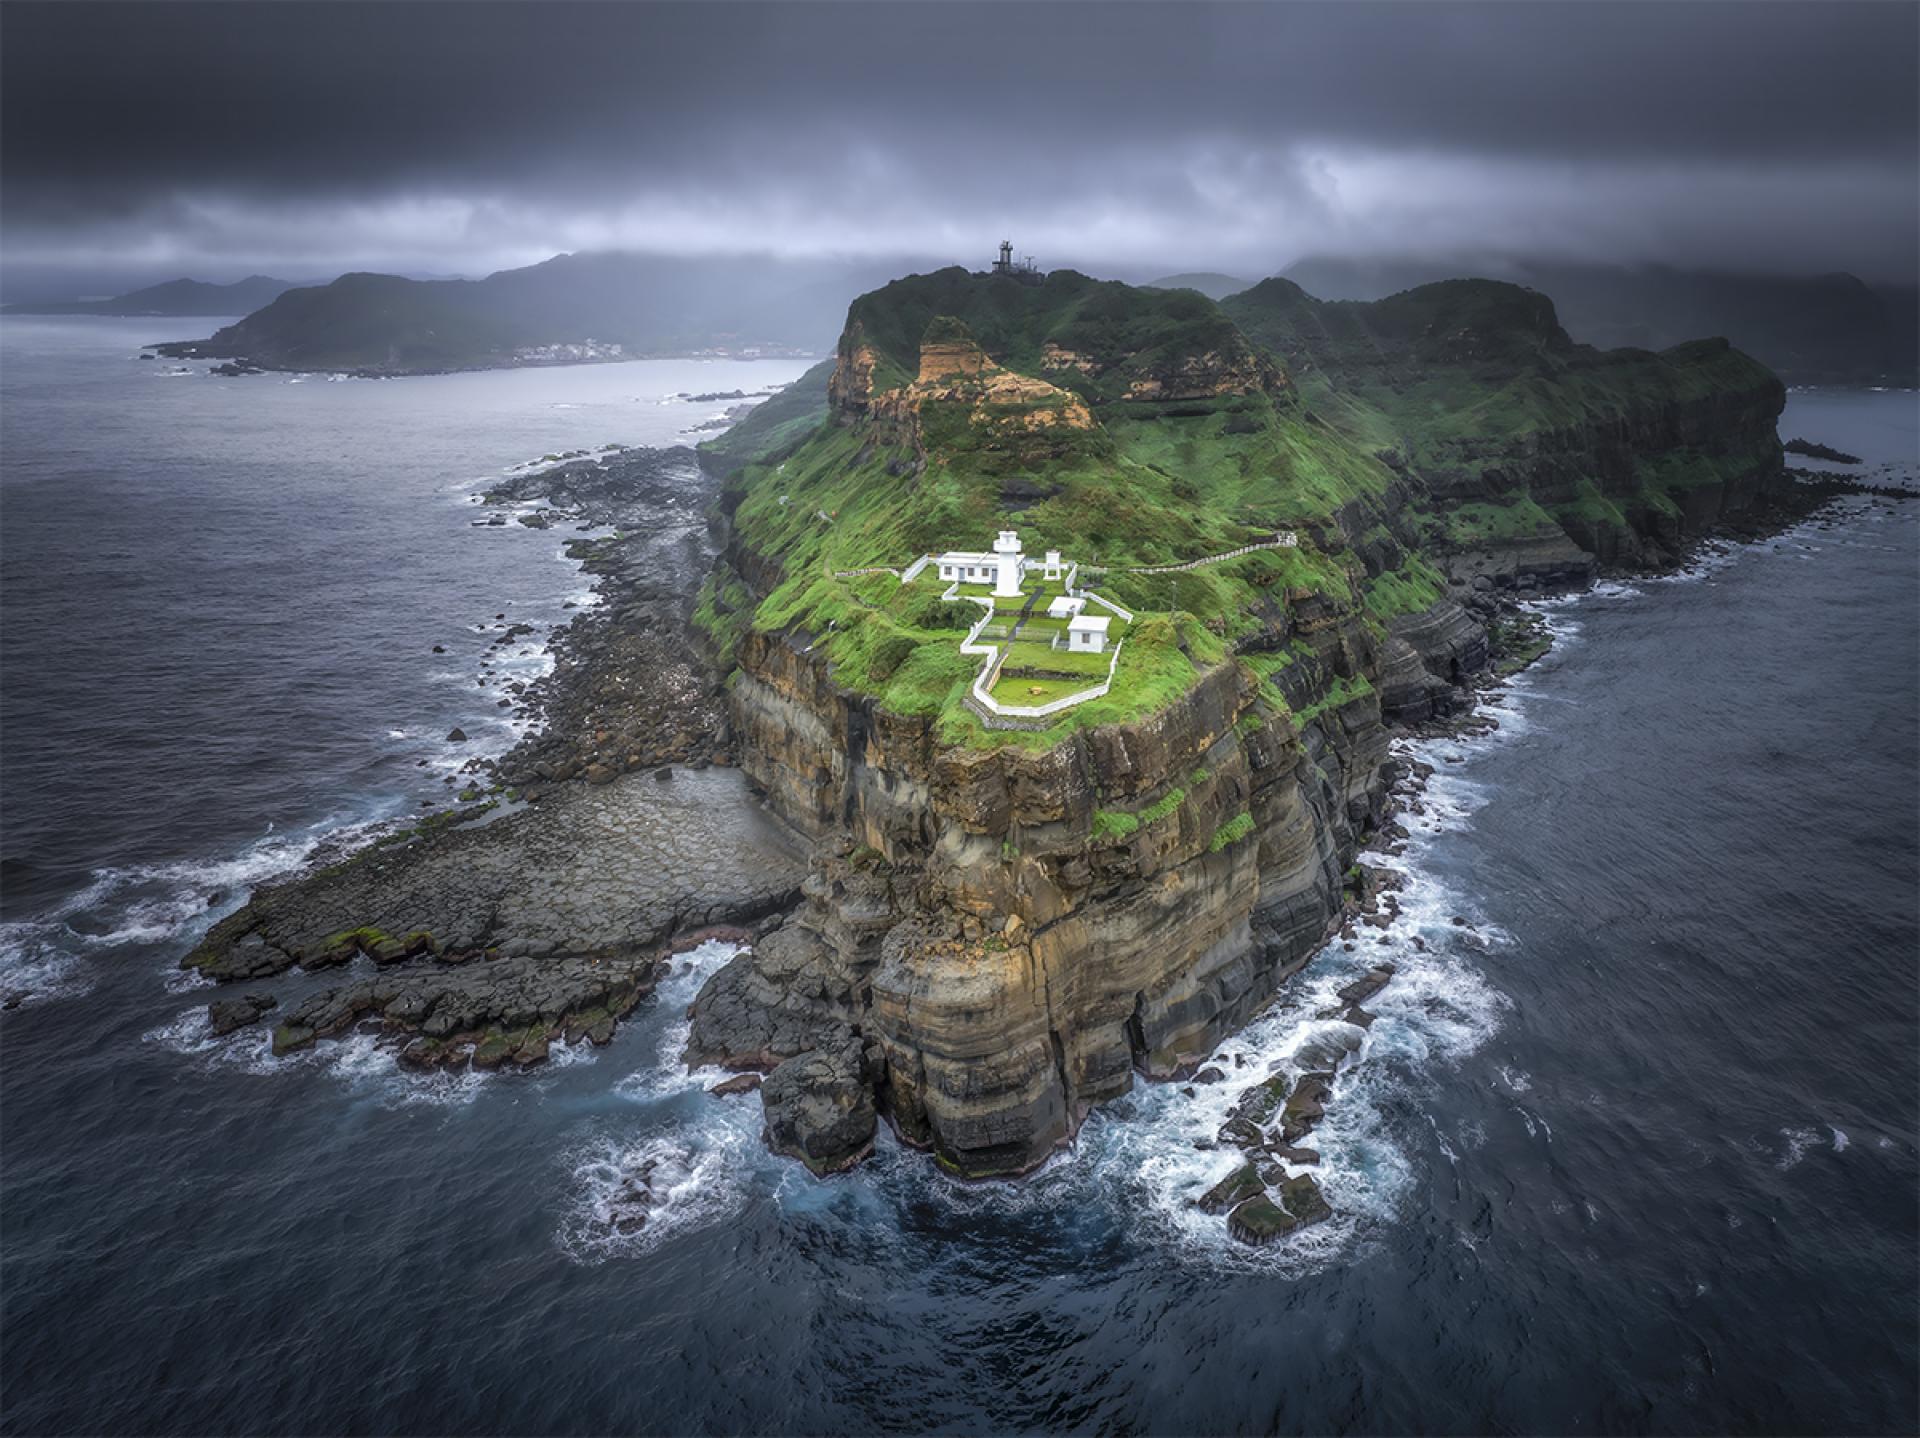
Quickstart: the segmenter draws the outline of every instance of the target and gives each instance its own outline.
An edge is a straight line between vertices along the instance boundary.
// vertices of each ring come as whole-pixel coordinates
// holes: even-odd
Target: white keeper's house
[[[935,560],[941,579],[966,583],[993,583],[995,596],[1012,597],[1020,594],[1022,577],[1029,562],[1025,559],[1017,530],[1001,530],[990,552],[947,551]],[[1060,570],[1059,551],[1049,551],[1045,565],[1047,579],[1058,578]]]

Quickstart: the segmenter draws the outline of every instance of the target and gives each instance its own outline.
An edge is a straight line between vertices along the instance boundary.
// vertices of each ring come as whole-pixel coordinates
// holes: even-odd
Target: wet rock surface
[[[345,1031],[361,1016],[376,1012],[388,1030],[422,1035],[402,1057],[415,1068],[470,1061],[479,1066],[538,1062],[548,1041],[561,1035],[607,1041],[614,1023],[649,989],[663,945],[712,926],[749,924],[795,903],[803,871],[796,841],[757,806],[737,771],[711,769],[662,786],[638,776],[604,786],[566,786],[537,805],[492,812],[467,825],[435,830],[394,846],[372,849],[320,873],[256,892],[247,906],[219,923],[184,964],[222,981],[343,966],[356,981],[327,989],[290,1010],[276,1033],[275,1049],[284,1053]]]
[[[222,1036],[254,1022],[277,1005],[277,1001],[272,994],[250,994],[231,999],[213,1001],[208,1007],[209,1024],[215,1036]]]
[[[483,497],[494,505],[544,502],[539,527],[566,526],[585,533],[569,541],[568,551],[595,580],[599,604],[581,612],[553,643],[554,669],[517,697],[527,712],[540,714],[545,725],[493,766],[498,782],[529,794],[576,779],[603,784],[622,773],[671,761],[703,766],[730,761],[724,691],[686,626],[694,598],[717,550],[706,516],[714,490],[694,451],[678,448],[611,452],[505,479]],[[495,642],[512,642],[510,627]]]
[[[840,1172],[862,1161],[872,1150],[878,1119],[867,1077],[863,1043],[851,1034],[842,1041],[786,1060],[767,1075],[761,1090],[765,1113],[765,1140],[772,1151],[800,1159],[816,1175]]]
[[[1225,1214],[1228,1234],[1240,1242],[1259,1247],[1332,1217],[1334,1212],[1311,1173],[1288,1171],[1320,1166],[1320,1152],[1298,1143],[1320,1124],[1336,1094],[1337,1072],[1363,1045],[1364,1027],[1342,1018],[1340,1008],[1319,1017],[1335,1021],[1294,1053],[1290,1069],[1275,1072],[1241,1092],[1216,1142],[1240,1149],[1246,1159],[1196,1201],[1196,1206],[1208,1214]],[[1338,992],[1344,1001],[1352,994],[1370,998],[1392,980],[1393,966],[1381,963]]]

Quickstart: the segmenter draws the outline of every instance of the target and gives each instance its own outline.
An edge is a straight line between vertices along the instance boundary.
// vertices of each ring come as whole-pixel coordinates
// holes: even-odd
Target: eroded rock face
[[[1364,623],[1302,601],[1295,636],[1325,660],[1289,701],[1314,714],[1303,726],[1264,704],[1238,664],[1222,663],[1170,708],[1135,723],[1086,731],[1050,751],[942,747],[925,721],[888,714],[836,686],[804,647],[759,634],[746,637],[732,691],[741,766],[781,811],[819,837],[801,911],[783,929],[712,978],[693,1007],[689,1061],[776,1073],[806,1054],[846,1052],[858,1037],[872,1042],[867,1082],[901,1137],[969,1176],[1029,1170],[1071,1136],[1092,1105],[1125,1093],[1138,1073],[1161,1079],[1193,1070],[1224,1036],[1244,1025],[1319,945],[1342,905],[1341,882],[1360,835],[1382,812],[1386,742],[1377,695],[1365,690],[1344,704],[1327,697],[1341,676],[1379,665]]]
[[[836,1044],[815,1049],[783,1062],[765,1078],[761,1090],[766,1119],[765,1138],[772,1151],[800,1159],[816,1175],[840,1172],[858,1163],[871,1152],[877,1127],[876,1109],[865,1071],[865,1057],[860,1039],[850,1035]]]
[[[952,333],[928,339],[921,345],[917,375],[911,382],[882,390],[874,385],[880,356],[853,328],[844,336],[829,390],[831,407],[842,417],[874,420],[918,446],[921,411],[929,404],[952,404],[967,408],[972,426],[1001,431],[1090,430],[1095,426],[1092,413],[1078,396],[1043,379],[1011,371],[996,363],[957,323]]]

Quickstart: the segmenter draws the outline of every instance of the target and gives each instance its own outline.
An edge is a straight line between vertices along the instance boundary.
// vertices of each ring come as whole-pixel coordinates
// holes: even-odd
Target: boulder
[[[1265,1142],[1265,1135],[1257,1125],[1244,1118],[1234,1117],[1228,1119],[1218,1131],[1216,1136],[1218,1141],[1243,1148],[1259,1147]]]
[[[208,1013],[213,1032],[217,1036],[222,1036],[254,1022],[263,1014],[276,1006],[277,1001],[272,994],[250,994],[231,999],[214,1001],[208,1005]]]
[[[839,1172],[856,1165],[871,1152],[876,1130],[876,1111],[865,1071],[863,1044],[852,1036],[835,1047],[810,1051],[781,1063],[768,1074],[761,1088],[765,1114],[765,1140],[772,1151],[800,1159],[816,1176]]]
[[[1225,1212],[1252,1197],[1264,1192],[1264,1186],[1252,1163],[1244,1163],[1195,1201],[1202,1211],[1213,1214]]]
[[[1228,1229],[1232,1237],[1251,1246],[1262,1246],[1284,1236],[1298,1226],[1298,1221],[1263,1193],[1243,1201],[1228,1217]]]
[[[711,1087],[708,1092],[717,1096],[733,1096],[754,1092],[762,1086],[761,1076],[755,1073],[737,1074]]]
[[[1321,1222],[1331,1217],[1333,1212],[1312,1175],[1302,1174],[1286,1180],[1280,1186],[1280,1198],[1288,1212],[1299,1225],[1304,1226]]]
[[[1385,987],[1396,971],[1391,964],[1382,964],[1374,967],[1363,977],[1338,990],[1338,996],[1345,1004],[1352,1005],[1362,1004]]]
[[[1324,1115],[1324,1105],[1332,1090],[1332,1074],[1321,1072],[1305,1074],[1299,1079],[1283,1110],[1282,1136],[1285,1142],[1293,1143],[1310,1131]]]

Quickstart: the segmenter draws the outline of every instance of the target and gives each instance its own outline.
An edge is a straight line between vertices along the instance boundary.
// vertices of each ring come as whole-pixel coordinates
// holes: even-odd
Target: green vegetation
[[[1142,827],[1160,823],[1176,812],[1188,796],[1185,787],[1176,786],[1152,804],[1138,811],[1096,809],[1090,826],[1095,839],[1115,841],[1130,837]]]
[[[1510,285],[1467,280],[1425,287],[1372,304],[1326,304],[1272,279],[1217,305],[1195,290],[1140,290],[1063,271],[1028,286],[954,269],[902,279],[855,300],[841,344],[842,411],[825,424],[825,366],[704,449],[729,475],[724,504],[766,590],[715,578],[701,591],[694,619],[727,663],[753,630],[826,660],[832,679],[896,714],[928,717],[942,744],[1047,748],[1086,726],[1135,720],[1173,703],[1211,669],[1238,657],[1256,685],[1262,712],[1307,724],[1372,692],[1364,676],[1338,680],[1312,651],[1272,647],[1304,611],[1318,623],[1358,616],[1374,630],[1434,607],[1446,590],[1431,553],[1612,530],[1679,513],[1691,488],[1738,479],[1767,457],[1758,451],[1656,453],[1633,471],[1588,472],[1568,433],[1620,434],[1675,405],[1769,384],[1767,372],[1721,343],[1602,353],[1571,342],[1544,296]],[[1133,611],[1108,694],[1053,715],[1045,728],[988,728],[964,701],[980,661],[958,650],[980,607],[940,600],[945,585],[929,571],[904,588],[887,574],[834,576],[952,548],[981,548],[1003,527],[1019,527],[1029,554],[1054,546],[1081,565],[1079,582]],[[1063,625],[1043,612],[1052,587],[1036,597],[996,598],[986,639],[1011,643],[994,690],[1000,702],[1032,706],[1082,692],[1105,679],[1109,657],[1051,648]],[[1300,541],[1192,569],[1141,574],[1266,541],[1285,528]],[[923,343],[949,349],[948,373],[918,384]],[[1101,810],[1096,831],[1121,838],[1144,816]]]
[[[1398,615],[1421,613],[1429,609],[1445,594],[1445,581],[1440,572],[1418,555],[1408,555],[1399,569],[1386,571],[1366,583],[1365,604],[1370,616],[1383,621]]]
[[[331,950],[350,945],[365,950],[390,939],[390,935],[374,926],[363,926],[336,933],[323,940],[322,950]]]
[[[1219,852],[1251,834],[1254,829],[1254,821],[1250,812],[1243,811],[1218,829],[1209,842],[1209,852]]]
[[[732,427],[697,446],[702,454],[722,473],[732,473],[750,463],[763,462],[789,452],[824,422],[827,416],[827,385],[833,370],[833,360],[826,360],[810,368],[783,390],[765,400]]]
[[[1000,283],[953,267],[893,282],[856,300],[848,311],[848,334],[877,354],[876,388],[891,388],[918,373],[922,339],[949,342],[963,334],[971,336],[998,364],[1025,374],[1041,375],[1095,403],[1124,398],[1134,381],[1157,374],[1188,356],[1214,353],[1257,364],[1254,347],[1218,306],[1195,291],[1141,289],[1064,270],[1052,271],[1039,286]],[[1057,359],[1064,352],[1083,360],[1093,373]]]
[[[1374,693],[1373,685],[1366,677],[1355,675],[1336,680],[1319,700],[1295,713],[1295,722],[1304,725],[1329,712],[1335,712],[1360,699]]]
[[[1455,545],[1463,548],[1560,534],[1560,529],[1552,517],[1523,490],[1512,490],[1497,502],[1473,502],[1456,505],[1445,519],[1445,535]]]
[[[1776,442],[1767,426],[1756,448],[1741,448],[1737,427],[1727,426],[1733,448],[1715,455],[1680,449],[1643,464],[1638,495],[1623,494],[1617,477],[1603,491],[1587,468],[1591,447],[1640,430],[1656,441],[1673,406],[1737,395],[1764,397],[1779,384],[1766,367],[1717,340],[1692,341],[1663,351],[1593,349],[1570,340],[1545,294],[1486,279],[1427,284],[1372,303],[1318,301],[1287,280],[1270,279],[1223,302],[1223,309],[1287,366],[1308,406],[1361,447],[1423,474],[1444,476],[1443,493],[1482,495],[1499,488],[1499,500],[1446,501],[1415,527],[1422,541],[1465,549],[1563,533],[1590,544],[1598,531],[1630,529],[1630,507],[1677,514],[1668,497],[1677,490],[1749,475],[1771,463]],[[1575,492],[1573,500],[1538,503],[1523,481],[1531,474],[1545,478],[1555,493]]]

